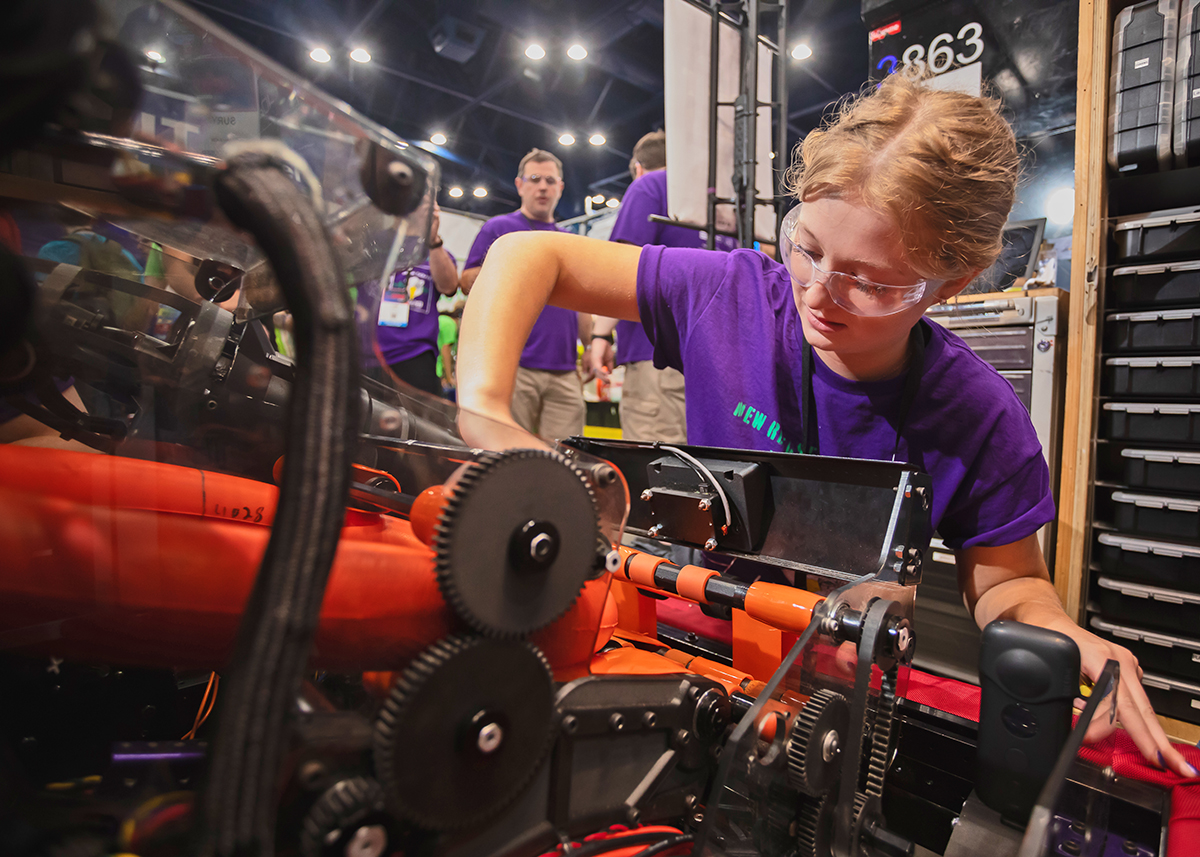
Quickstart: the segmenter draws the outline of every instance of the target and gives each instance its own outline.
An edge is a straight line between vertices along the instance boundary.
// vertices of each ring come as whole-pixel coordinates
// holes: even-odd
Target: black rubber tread
[[[376,721],[373,750],[376,775],[383,788],[389,811],[421,828],[438,831],[460,831],[488,820],[515,799],[534,778],[556,735],[553,702],[556,688],[550,665],[539,648],[525,641],[454,635],[439,641],[419,655],[398,677]],[[460,746],[463,724],[474,712],[485,709],[498,712],[507,723],[506,742],[494,757],[483,759]]]
[[[587,476],[561,454],[547,450],[524,449],[484,455],[465,470],[444,504],[435,530],[436,578],[443,597],[458,617],[477,633],[497,639],[522,639],[557,620],[573,606],[588,579],[594,578],[595,547],[600,536],[598,507]],[[565,547],[569,544],[577,556],[564,556],[563,551],[543,577],[547,594],[541,599],[530,598],[527,574],[513,569],[508,557],[508,540],[517,527],[531,519],[555,521]],[[576,498],[554,493],[547,484],[521,484],[520,473],[510,471],[530,461],[551,462],[569,476],[552,487],[564,493],[579,489]],[[488,504],[480,494],[482,488],[490,494],[497,487],[501,489],[496,504]],[[560,472],[548,469],[543,472],[543,480],[554,479]],[[578,533],[584,526],[591,532],[586,537]],[[589,520],[583,521],[585,503]]]

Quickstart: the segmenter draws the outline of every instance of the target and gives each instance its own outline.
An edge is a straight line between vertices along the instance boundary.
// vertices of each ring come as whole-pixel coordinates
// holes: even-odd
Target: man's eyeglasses
[[[884,316],[898,313],[918,303],[924,295],[929,283],[927,279],[910,285],[890,285],[877,283],[858,276],[825,270],[818,266],[810,254],[794,242],[802,204],[796,206],[785,216],[781,230],[781,245],[783,263],[793,281],[802,289],[806,289],[820,280],[835,304],[847,311],[860,316]]]
[[[521,181],[536,184],[541,182],[545,183],[547,187],[552,188],[557,187],[562,181],[558,176],[550,175],[531,174],[531,175],[521,177]]]

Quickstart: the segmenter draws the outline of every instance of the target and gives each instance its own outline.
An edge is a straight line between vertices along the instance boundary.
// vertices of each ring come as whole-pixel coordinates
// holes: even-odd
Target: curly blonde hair
[[[823,127],[808,134],[799,146],[786,178],[788,189],[802,201],[825,197],[852,199],[889,218],[898,226],[910,264],[923,276],[948,280],[989,266],[1002,250],[1002,231],[1014,199],[1021,167],[1016,140],[997,99],[937,90],[895,73],[882,84],[845,102]]]

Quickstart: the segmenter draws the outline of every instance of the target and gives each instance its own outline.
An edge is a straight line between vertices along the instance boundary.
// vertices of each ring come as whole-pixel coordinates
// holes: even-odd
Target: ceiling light
[[[774,159],[776,158],[776,154],[773,150],[771,153],[770,151],[770,159]]]
[[[165,62],[165,58],[159,51],[152,49],[145,51],[145,55],[148,59],[157,64]]]
[[[587,57],[588,53],[585,47],[580,44],[572,44],[567,51],[567,55],[571,60],[580,61]]]
[[[602,194],[597,194],[590,198],[594,203],[598,204],[602,204],[605,200],[605,196]]]
[[[478,198],[483,198],[487,196],[488,192],[486,188],[481,186],[479,186],[473,189],[473,195]]]
[[[532,43],[525,49],[525,55],[529,58],[535,60],[543,59],[546,55],[544,48],[540,45],[536,43]]]
[[[564,146],[568,146],[573,145],[576,141],[574,136],[569,133],[563,133],[558,139],[559,143]]]
[[[328,63],[331,59],[331,55],[325,48],[317,47],[310,52],[310,58],[314,61],[320,63]]]
[[[350,58],[355,61],[363,64],[371,62],[371,55],[366,49],[359,47],[351,51]]]
[[[615,208],[620,204],[620,200],[616,198],[609,198],[605,203],[607,207],[611,208]]]
[[[447,138],[442,132],[436,132],[430,136],[430,140],[433,144],[441,146],[447,144]]]
[[[792,49],[791,54],[792,58],[798,60],[803,60],[811,57],[813,52],[807,44],[803,43],[799,43]]]
[[[462,197],[464,192],[462,188],[457,186],[449,188],[448,195],[453,198],[458,198]]]
[[[601,146],[606,143],[606,139],[602,133],[594,133],[589,138],[589,143],[594,146]]]
[[[1050,193],[1046,203],[1046,217],[1055,224],[1064,225],[1072,222],[1074,218],[1075,204],[1075,196],[1074,189],[1070,187],[1061,187]]]

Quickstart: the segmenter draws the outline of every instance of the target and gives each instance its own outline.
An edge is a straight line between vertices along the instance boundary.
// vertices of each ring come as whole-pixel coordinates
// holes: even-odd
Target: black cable
[[[634,857],[654,857],[654,856],[670,850],[680,845],[694,841],[694,836],[690,834],[681,834],[662,841],[661,841],[637,853]]]

